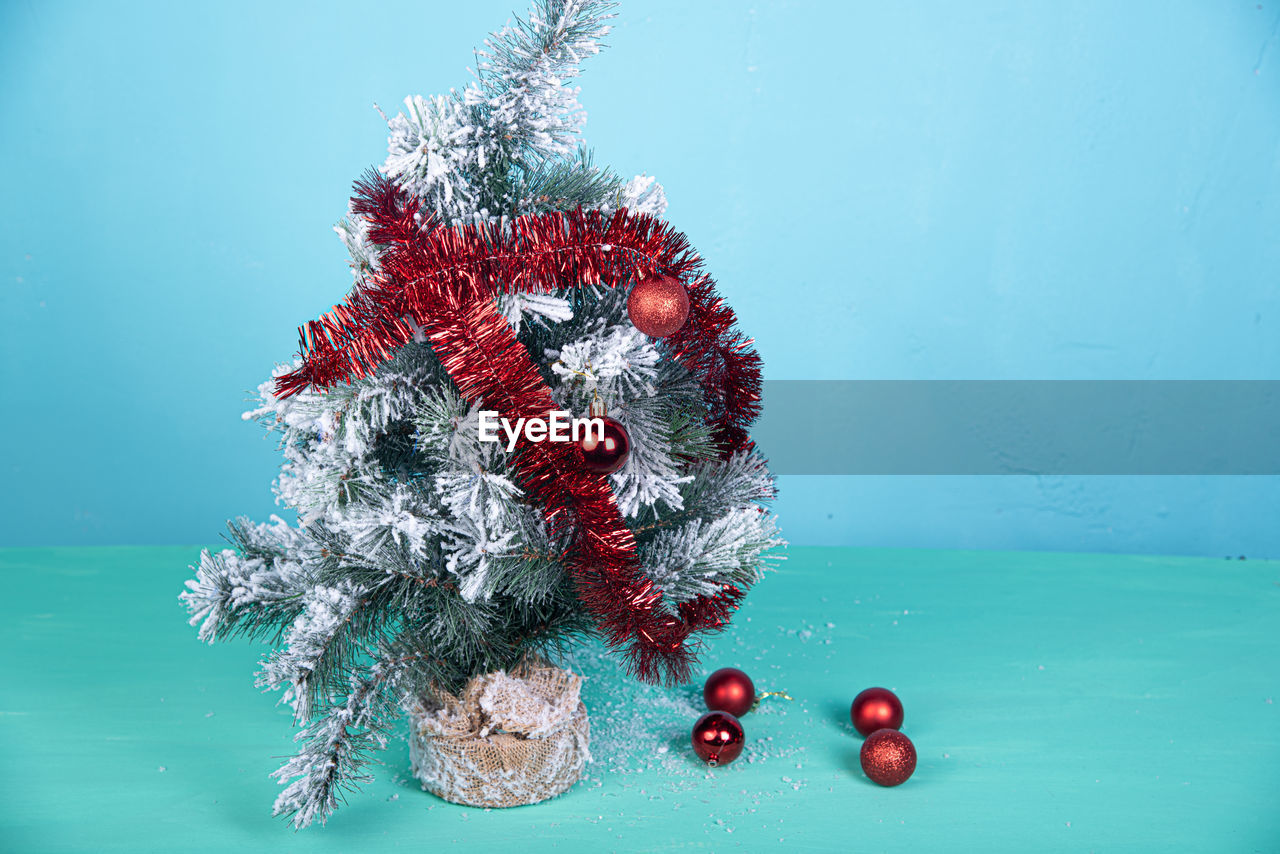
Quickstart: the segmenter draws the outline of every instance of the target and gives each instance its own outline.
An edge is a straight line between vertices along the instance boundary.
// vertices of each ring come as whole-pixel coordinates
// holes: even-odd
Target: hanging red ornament
[[[904,710],[900,700],[893,692],[881,687],[873,687],[860,692],[853,701],[851,707],[851,715],[852,723],[859,733],[865,737],[878,730],[886,728],[896,730],[901,728],[904,718]]]
[[[628,316],[635,327],[645,334],[657,338],[667,337],[683,327],[688,317],[690,304],[688,293],[681,281],[668,275],[641,282],[633,287],[627,302]]]
[[[630,440],[625,428],[617,421],[606,416],[598,416],[603,423],[603,437],[597,429],[589,427],[578,443],[583,453],[584,466],[587,470],[604,475],[611,474],[617,471],[626,463],[630,449]]]
[[[739,756],[743,748],[745,737],[742,726],[735,716],[721,711],[709,711],[701,716],[694,725],[692,732],[692,743],[695,753],[710,766],[727,765]]]
[[[875,731],[866,738],[860,751],[860,760],[863,771],[872,781],[883,786],[896,786],[907,780],[915,770],[917,758],[914,746],[907,736],[893,729],[886,728]]]
[[[727,666],[716,671],[709,676],[704,685],[704,700],[709,710],[726,712],[736,717],[741,717],[752,709],[756,701],[755,687],[750,677],[744,671]]]

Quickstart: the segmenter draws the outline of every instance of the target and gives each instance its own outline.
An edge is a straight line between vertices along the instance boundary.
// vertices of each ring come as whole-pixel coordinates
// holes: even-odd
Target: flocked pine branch
[[[728,584],[744,589],[757,582],[766,565],[762,561],[762,553],[780,544],[773,517],[757,507],[740,507],[714,519],[697,518],[674,527],[663,528],[641,548],[644,570],[673,602],[683,602],[700,595],[713,593]]]
[[[313,708],[328,695],[326,681],[353,664],[358,641],[358,625],[368,621],[358,619],[360,610],[368,604],[368,590],[348,580],[337,586],[316,585],[306,592],[303,609],[286,633],[283,647],[275,651],[263,664],[258,685],[272,689],[285,687],[285,699],[293,705],[296,722],[304,723],[311,718]]]
[[[363,770],[372,752],[385,747],[387,726],[394,713],[387,702],[407,662],[400,659],[380,660],[367,671],[358,671],[351,674],[349,691],[344,699],[306,725],[295,738],[303,747],[271,775],[285,785],[274,803],[274,814],[288,816],[296,828],[305,827],[318,818],[322,824],[339,803],[345,794],[370,778]]]
[[[583,158],[570,170],[559,161],[573,153],[585,117],[570,81],[580,73],[580,61],[599,52],[601,39],[607,34],[612,5],[588,0],[538,0],[530,14],[491,36],[480,53],[476,80],[462,91],[429,98],[417,96],[406,99],[405,111],[390,120],[389,155],[382,172],[413,193],[448,222],[532,211],[559,185],[579,185],[569,196],[581,203],[585,187],[602,197],[621,183]]]
[[[294,619],[302,609],[298,591],[305,570],[294,555],[301,533],[291,528],[282,519],[273,516],[273,525],[256,525],[243,518],[228,524],[236,550],[227,549],[215,554],[206,550],[202,552],[195,578],[187,582],[187,590],[179,597],[191,612],[190,623],[199,627],[198,638],[207,642],[237,634],[255,637],[277,632],[281,625]]]

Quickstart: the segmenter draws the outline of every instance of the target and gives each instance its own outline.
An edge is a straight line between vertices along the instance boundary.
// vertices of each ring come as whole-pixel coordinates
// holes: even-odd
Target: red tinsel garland
[[[357,184],[352,210],[370,220],[370,240],[383,246],[379,272],[329,313],[300,329],[303,366],[277,379],[277,393],[287,397],[311,385],[322,389],[369,373],[414,335],[406,316],[420,324],[447,372],[467,401],[481,401],[508,419],[546,417],[554,405],[550,390],[493,299],[498,292],[543,292],[592,284],[615,287],[663,274],[689,281],[690,315],[686,325],[659,345],[699,379],[710,408],[710,424],[726,456],[751,444],[746,430],[760,410],[760,362],[749,341],[734,330],[735,315],[715,291],[684,236],[653,217],[626,212],[577,211],[523,216],[508,225],[486,224],[447,228],[419,217],[419,203],[383,177],[373,174]],[[609,645],[627,650],[630,669],[641,680],[687,682],[693,657],[686,643],[692,633],[722,628],[744,593],[729,584],[715,596],[701,596],[668,610],[660,593],[640,570],[633,533],[626,527],[606,479],[583,469],[575,444],[520,441],[514,467],[519,484],[541,507],[554,533],[569,534],[572,546],[564,558],[584,605],[595,615]]]

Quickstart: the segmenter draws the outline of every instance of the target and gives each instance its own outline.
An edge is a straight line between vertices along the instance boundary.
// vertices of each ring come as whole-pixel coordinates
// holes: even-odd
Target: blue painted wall
[[[686,3],[628,2],[608,49],[581,78],[589,139],[603,163],[660,176],[672,202],[669,216],[702,251],[776,378],[967,378],[1280,379],[1280,240],[1280,5],[1269,2]],[[245,394],[296,347],[295,327],[341,298],[349,282],[343,250],[329,227],[343,212],[350,179],[383,157],[385,134],[371,102],[393,111],[404,96],[464,84],[473,44],[507,17],[512,2],[386,4],[373,14],[330,5],[7,3],[0,6],[0,167],[7,221],[0,233],[3,489],[0,544],[197,543],[214,539],[227,515],[270,513],[275,446],[239,419]],[[778,508],[793,542],[1280,556],[1277,478],[786,478]]]

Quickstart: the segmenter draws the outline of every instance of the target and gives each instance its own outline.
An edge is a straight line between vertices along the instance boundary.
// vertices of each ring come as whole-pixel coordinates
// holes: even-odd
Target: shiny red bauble
[[[714,711],[723,711],[740,718],[752,709],[756,699],[755,687],[749,676],[738,668],[726,667],[716,671],[709,676],[704,685],[704,698],[707,708]]]
[[[673,334],[684,325],[688,317],[690,304],[687,291],[682,283],[674,277],[664,276],[639,283],[632,290],[627,303],[628,316],[634,326],[643,333],[652,337],[661,338]]]
[[[745,737],[742,726],[735,716],[721,711],[710,711],[701,716],[694,725],[692,732],[692,745],[696,754],[710,766],[727,765],[739,756],[743,748]]]
[[[615,420],[606,416],[599,416],[604,425],[602,440],[598,430],[588,427],[585,434],[578,442],[583,454],[585,469],[600,474],[610,474],[619,470],[626,462],[630,449],[630,439],[624,427]]]
[[[863,736],[867,736],[879,729],[899,730],[905,717],[902,704],[895,694],[887,689],[874,686],[863,691],[856,696],[851,705],[851,719],[856,730]]]
[[[914,746],[907,736],[893,729],[886,728],[871,733],[863,743],[860,754],[861,767],[868,778],[880,785],[889,787],[899,785],[908,779],[915,770],[917,758]]]

